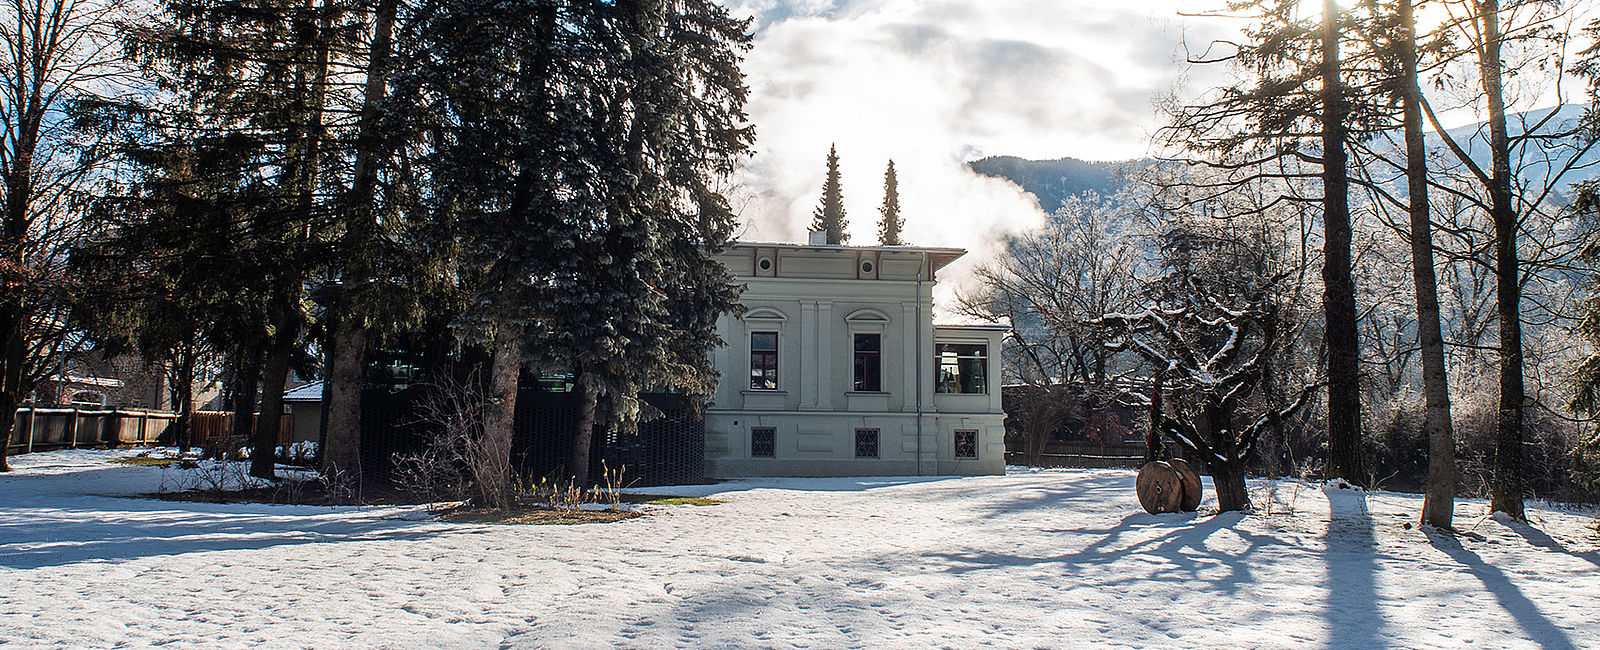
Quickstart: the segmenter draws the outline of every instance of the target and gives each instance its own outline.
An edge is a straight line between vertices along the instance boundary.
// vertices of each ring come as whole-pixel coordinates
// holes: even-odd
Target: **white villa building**
[[[999,355],[1003,325],[933,325],[931,291],[940,269],[965,254],[963,249],[904,246],[874,247],[740,242],[720,257],[747,288],[740,299],[747,309],[741,316],[727,315],[719,322],[719,333],[727,343],[715,353],[722,380],[705,414],[707,477],[1001,474],[1004,470],[1004,416],[1001,403]]]

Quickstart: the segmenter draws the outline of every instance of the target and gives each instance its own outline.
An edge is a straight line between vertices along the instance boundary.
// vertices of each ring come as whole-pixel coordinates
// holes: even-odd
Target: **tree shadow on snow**
[[[1025,511],[1032,518],[1049,509],[1068,508],[1080,504],[1094,508],[1104,508],[1106,504],[1121,500],[1136,503],[1128,496],[1134,494],[1134,477],[1132,473],[1122,474],[1095,473],[1072,476],[1070,483],[1052,482],[1029,486],[1017,486],[1000,494],[999,498],[977,507],[983,514],[994,515]]]
[[[1434,546],[1467,568],[1496,599],[1504,610],[1512,616],[1532,640],[1544,648],[1571,649],[1576,647],[1566,633],[1544,616],[1533,602],[1497,567],[1484,561],[1477,553],[1464,547],[1458,539],[1451,535],[1428,531],[1428,537]]]
[[[1254,580],[1247,558],[1260,547],[1277,543],[1275,538],[1238,529],[1241,513],[1224,513],[1209,517],[1175,513],[1153,515],[1140,512],[1127,516],[1114,527],[1098,530],[1057,530],[1048,532],[1100,536],[1078,552],[1036,556],[1002,553],[989,550],[930,554],[923,557],[943,563],[947,573],[958,574],[1015,567],[1059,566],[1063,576],[1085,576],[1087,568],[1136,559],[1140,564],[1130,568],[1147,568],[1142,571],[1132,569],[1113,579],[1085,582],[1090,587],[1106,587],[1156,581],[1181,583],[1191,587],[1197,586],[1226,595],[1233,595]],[[1221,544],[1210,544],[1210,537],[1224,530],[1242,542],[1232,550],[1224,550]],[[1152,538],[1138,534],[1149,532],[1160,533]]]
[[[1329,503],[1330,514],[1324,552],[1328,575],[1328,600],[1326,610],[1331,635],[1329,646],[1336,648],[1373,648],[1386,646],[1379,634],[1385,625],[1380,609],[1376,581],[1378,551],[1365,493],[1359,490],[1327,488],[1324,493]]]
[[[1507,527],[1533,545],[1545,548],[1552,551],[1584,560],[1600,569],[1600,554],[1593,551],[1572,551],[1559,541],[1553,538],[1543,531],[1529,524],[1512,520],[1507,522]]]
[[[30,569],[99,560],[119,561],[158,556],[230,550],[252,550],[286,545],[372,541],[414,540],[434,535],[441,531],[422,529],[419,522],[325,516],[335,511],[320,509],[310,512],[264,512],[259,507],[243,512],[213,508],[182,510],[157,501],[148,506],[134,500],[135,506],[123,509],[113,507],[0,510],[0,566],[16,569]]]
[[[926,484],[928,489],[956,489],[957,482],[970,477],[954,476],[873,476],[869,477],[798,477],[742,478],[730,479],[716,483],[699,485],[675,485],[626,488],[623,492],[639,494],[671,494],[677,496],[702,497],[725,493],[765,489],[777,489],[799,492],[865,492],[877,489]]]

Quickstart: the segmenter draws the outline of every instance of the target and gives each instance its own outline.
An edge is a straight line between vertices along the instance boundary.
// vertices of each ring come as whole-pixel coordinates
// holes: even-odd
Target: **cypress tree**
[[[827,173],[820,205],[814,212],[811,230],[826,232],[826,243],[832,245],[842,245],[848,243],[846,211],[843,204],[837,153],[834,145],[830,145],[830,149],[827,159]]]
[[[904,223],[900,215],[900,210],[897,179],[893,160],[889,160],[885,174],[885,193],[882,205],[879,210],[881,215],[879,231],[879,239],[882,246],[900,246],[906,244],[901,238],[901,233]]]

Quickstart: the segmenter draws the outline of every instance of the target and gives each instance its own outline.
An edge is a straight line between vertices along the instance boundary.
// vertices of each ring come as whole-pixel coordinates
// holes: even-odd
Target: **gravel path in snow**
[[[643,490],[727,500],[722,506],[651,506],[649,516],[618,523],[569,526],[492,526],[415,521],[418,509],[174,503],[126,496],[158,489],[164,470],[105,463],[130,452],[76,450],[20,456],[0,488],[0,644],[88,647],[167,644],[182,647],[963,647],[990,645],[1009,647],[1600,647],[1600,553],[1594,514],[1530,507],[1533,527],[1486,517],[1482,501],[1459,501],[1457,519],[1466,536],[1432,536],[1412,526],[1421,498],[1284,483],[1254,485],[1262,515],[1208,514],[1150,515],[1137,508],[1132,472],[1108,470],[1019,471],[1006,476],[957,478],[769,479]]]

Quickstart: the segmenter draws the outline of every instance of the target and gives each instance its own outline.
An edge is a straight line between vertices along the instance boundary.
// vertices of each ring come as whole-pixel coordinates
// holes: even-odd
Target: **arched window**
[[[882,358],[885,327],[891,319],[884,312],[871,308],[862,308],[851,312],[845,319],[851,332],[853,369],[852,392],[879,392],[883,390],[882,373]]]
[[[853,311],[846,317],[846,321],[853,323],[886,323],[890,321],[888,315],[883,312],[876,309],[868,308],[864,308]]]
[[[784,321],[788,318],[780,311],[770,307],[756,307],[746,312],[742,317],[746,321]]]

